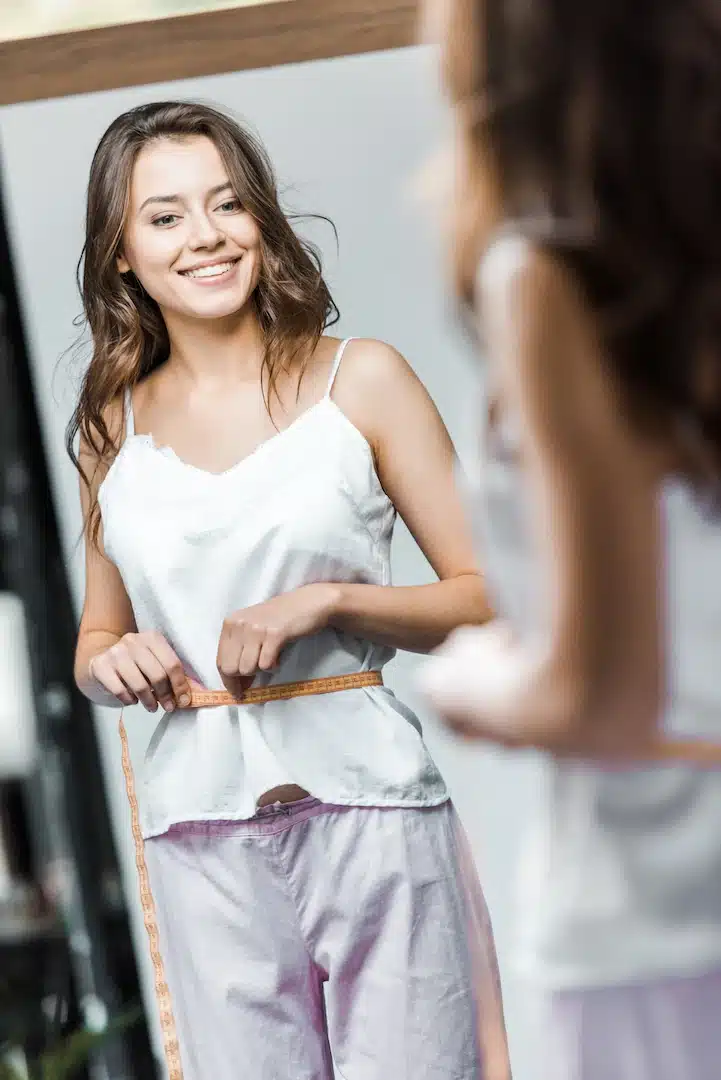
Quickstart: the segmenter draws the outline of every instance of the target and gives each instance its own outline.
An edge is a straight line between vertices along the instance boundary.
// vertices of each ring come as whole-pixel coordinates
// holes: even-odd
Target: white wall
[[[324,247],[330,279],[341,310],[343,333],[385,338],[406,354],[434,397],[463,457],[470,444],[475,373],[454,326],[444,288],[444,260],[433,216],[414,201],[410,191],[417,172],[442,139],[446,118],[435,94],[433,59],[424,49],[409,50],[106,93],[0,109],[0,137],[11,228],[46,443],[76,603],[82,602],[82,565],[75,544],[80,526],[76,477],[63,451],[63,431],[70,414],[77,367],[63,353],[74,341],[73,319],[80,312],[73,271],[81,248],[84,192],[92,153],[104,129],[119,112],[140,102],[170,97],[199,98],[228,105],[254,125],[266,143],[294,207],[325,213],[334,220],[340,235],[340,257],[336,257],[332,233],[323,229],[308,230]],[[513,872],[520,826],[531,816],[537,775],[533,766],[453,743],[427,719],[427,735],[469,831],[495,923],[503,973],[516,1080],[535,1080],[528,1038],[529,1020],[509,966]],[[107,787],[130,899],[139,954],[146,957],[144,933],[136,901],[135,876],[114,714],[99,712],[98,723]],[[397,583],[428,580],[429,569],[402,528],[393,551]],[[388,674],[396,692],[412,700],[413,657],[400,657]],[[136,761],[150,733],[145,713],[129,725]],[[145,986],[151,1002],[150,965],[145,961]]]

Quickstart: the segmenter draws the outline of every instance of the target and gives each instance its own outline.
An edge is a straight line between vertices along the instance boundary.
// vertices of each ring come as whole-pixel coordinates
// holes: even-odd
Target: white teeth
[[[221,276],[231,270],[235,264],[234,262],[229,262],[198,268],[194,270],[185,271],[185,276],[196,278],[212,278]]]

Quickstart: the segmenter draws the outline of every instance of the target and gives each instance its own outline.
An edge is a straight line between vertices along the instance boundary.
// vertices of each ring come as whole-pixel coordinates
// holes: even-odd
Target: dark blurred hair
[[[108,463],[118,448],[106,424],[106,409],[116,398],[168,358],[169,338],[159,307],[132,274],[120,274],[117,264],[129,203],[132,172],[139,153],[148,144],[162,140],[204,136],[212,140],[220,154],[237,197],[258,224],[261,236],[261,272],[254,299],[265,341],[263,376],[270,396],[280,370],[297,363],[303,369],[324,331],[339,315],[323,277],[320,258],[315,248],[297,236],[280,206],[275,174],[265,149],[249,131],[220,110],[196,103],[164,102],[140,106],[118,117],[105,132],[93,159],[88,187],[85,243],[78,271],[85,318],[92,336],[92,356],[66,436],[67,451],[89,488],[91,481],[80,465],[74,445],[78,431],[98,452],[98,461]],[[98,503],[92,494],[86,529],[93,542],[97,540],[99,525]]]
[[[467,200],[459,199],[455,238],[459,289],[470,304],[478,262],[493,225],[510,227],[561,258],[577,275],[596,314],[608,359],[636,416],[689,459],[688,471],[704,494],[717,496],[721,483],[721,4],[716,0],[449,0],[451,8],[444,50],[445,79],[460,122]],[[485,212],[473,195],[487,169],[492,173],[497,205],[494,222],[480,220]]]

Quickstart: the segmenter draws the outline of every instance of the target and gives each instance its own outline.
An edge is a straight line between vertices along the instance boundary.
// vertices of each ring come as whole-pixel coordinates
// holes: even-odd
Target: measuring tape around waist
[[[661,737],[653,743],[648,753],[639,762],[633,761],[632,765],[688,765],[698,768],[707,768],[712,769],[721,767],[721,743],[703,738],[675,737]]]
[[[160,946],[156,912],[146,864],[138,803],[126,731],[121,710],[119,728],[122,751],[122,764],[130,810],[142,910],[154,972],[155,989],[169,1080],[183,1080],[182,1065],[170,991],[167,982]],[[356,689],[383,685],[381,671],[369,671],[339,676],[250,688],[236,697],[226,691],[192,690],[190,709],[260,704],[300,697],[321,695]]]
[[[353,674],[320,678],[294,682],[274,684],[262,687],[251,687],[236,697],[227,691],[192,690],[190,708],[195,709],[206,707],[260,704],[306,696],[317,696],[346,690],[383,685],[383,679],[380,671],[368,671]]]

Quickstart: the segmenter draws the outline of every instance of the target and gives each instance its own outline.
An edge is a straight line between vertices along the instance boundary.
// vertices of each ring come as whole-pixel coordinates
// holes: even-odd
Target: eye
[[[223,202],[218,208],[219,211],[226,213],[231,213],[235,211],[239,211],[241,208],[239,200],[236,197]]]
[[[168,227],[175,223],[177,219],[177,215],[171,214],[164,214],[152,220],[152,225],[160,227]]]

